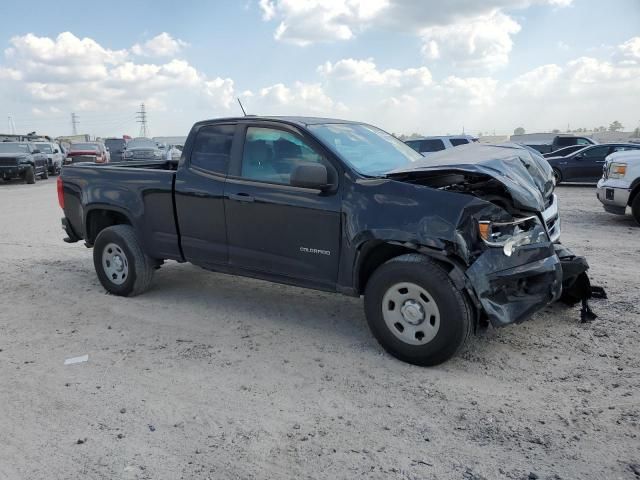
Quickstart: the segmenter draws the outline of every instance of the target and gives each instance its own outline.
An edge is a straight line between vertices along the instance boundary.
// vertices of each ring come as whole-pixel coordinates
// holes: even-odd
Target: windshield
[[[155,150],[157,147],[155,142],[149,139],[140,138],[138,139],[134,139],[128,142],[127,149],[140,148],[151,149]]]
[[[375,127],[364,124],[346,124],[325,124],[311,125],[307,128],[319,138],[336,154],[360,173],[369,176],[380,176],[398,168],[405,167],[425,157],[401,141],[389,134]]]
[[[71,150],[78,151],[89,150],[96,151],[100,150],[96,144],[86,143],[78,143],[76,144],[72,144],[71,146]]]
[[[27,143],[10,143],[4,142],[6,143],[0,143],[0,153],[27,153],[29,152]]]
[[[53,149],[51,148],[50,144],[46,143],[36,143],[36,148],[42,152],[43,153],[49,154],[53,153]]]

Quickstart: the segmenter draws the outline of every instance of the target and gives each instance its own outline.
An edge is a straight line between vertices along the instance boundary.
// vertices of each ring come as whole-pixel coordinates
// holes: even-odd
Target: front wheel
[[[44,179],[48,179],[49,177],[49,175],[48,166],[45,166],[43,170],[42,177]]]
[[[424,366],[436,365],[444,362],[456,354],[464,344],[471,331],[472,321],[470,309],[463,293],[454,286],[446,271],[426,257],[418,254],[407,254],[390,260],[377,269],[367,283],[365,295],[365,309],[368,323],[372,332],[384,349],[394,356],[409,363]]]
[[[553,175],[555,179],[555,184],[558,185],[561,183],[562,179],[562,175],[559,169],[555,168],[553,168]]]
[[[94,265],[98,278],[105,289],[113,294],[121,296],[134,296],[144,292],[150,287],[154,270],[154,261],[144,253],[132,227],[128,225],[115,225],[104,229],[98,235],[94,244],[93,257]]]
[[[640,225],[640,193],[637,193],[631,205],[632,215],[638,224]]]
[[[35,184],[36,182],[36,178],[35,171],[33,166],[29,166],[26,170],[24,176],[25,183],[30,184]]]

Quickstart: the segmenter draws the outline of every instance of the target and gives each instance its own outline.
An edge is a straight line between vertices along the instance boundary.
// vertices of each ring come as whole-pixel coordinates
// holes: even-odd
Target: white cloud
[[[496,68],[507,64],[513,45],[512,36],[520,31],[520,25],[510,17],[500,12],[489,14],[443,26],[428,27],[422,30],[421,35],[424,42],[423,53],[427,58],[432,60],[446,58],[456,65],[463,66]]]
[[[327,94],[319,83],[311,83],[296,82],[291,86],[287,86],[281,83],[276,84],[260,89],[258,93],[249,103],[251,113],[270,115],[275,114],[309,114],[319,114],[328,115],[347,111],[346,105],[335,101]]]
[[[623,57],[629,60],[634,61],[640,61],[640,36],[637,36],[630,39],[622,44],[618,46],[618,48]]]
[[[262,10],[264,20],[269,21],[275,18],[281,18],[274,35],[276,39],[304,46],[315,42],[333,40],[347,40],[353,37],[359,30],[388,6],[388,0],[260,0],[259,5]]]
[[[204,82],[204,93],[207,98],[209,103],[226,109],[229,109],[235,101],[234,94],[234,83],[232,79],[228,78],[222,79],[224,78],[217,77],[217,78],[210,80]]]
[[[170,34],[163,32],[142,44],[136,44],[132,46],[131,50],[135,55],[153,57],[170,57],[179,53],[184,47],[188,46],[188,43],[182,40],[173,38]]]
[[[394,69],[379,70],[372,59],[360,60],[349,58],[340,60],[334,63],[328,62],[318,67],[318,72],[326,77],[352,80],[358,83],[376,86],[384,86],[411,89],[424,87],[428,85],[432,82],[432,75],[427,67],[409,68],[404,70]]]
[[[424,39],[423,52],[430,59],[452,59],[455,63],[481,67],[496,67],[506,64],[512,45],[512,36],[520,30],[520,26],[515,20],[504,13],[505,9],[525,8],[533,4],[550,5],[556,7],[567,7],[573,0],[460,0],[443,2],[439,0],[261,0],[259,4],[263,14],[263,21],[278,21],[274,35],[276,39],[303,46],[319,42],[330,42],[350,40],[366,29],[373,28],[412,34]]]

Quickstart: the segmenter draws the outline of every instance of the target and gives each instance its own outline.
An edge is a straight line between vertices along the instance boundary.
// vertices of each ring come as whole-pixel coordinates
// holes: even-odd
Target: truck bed
[[[65,166],[63,170],[65,210],[66,217],[75,234],[91,243],[92,239],[91,224],[97,220],[91,217],[93,212],[98,216],[106,208],[117,211],[123,205],[127,205],[127,212],[121,212],[127,215],[133,225],[141,235],[145,250],[156,258],[180,259],[179,243],[174,214],[173,191],[177,161],[136,161],[104,164],[82,163]]]

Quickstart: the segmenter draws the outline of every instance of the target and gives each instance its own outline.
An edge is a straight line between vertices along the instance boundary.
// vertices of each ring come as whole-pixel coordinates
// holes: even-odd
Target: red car
[[[84,143],[75,143],[71,144],[67,152],[67,156],[65,160],[65,164],[68,164],[82,162],[105,163],[109,163],[109,156],[108,152],[103,144],[99,142],[86,142]]]

